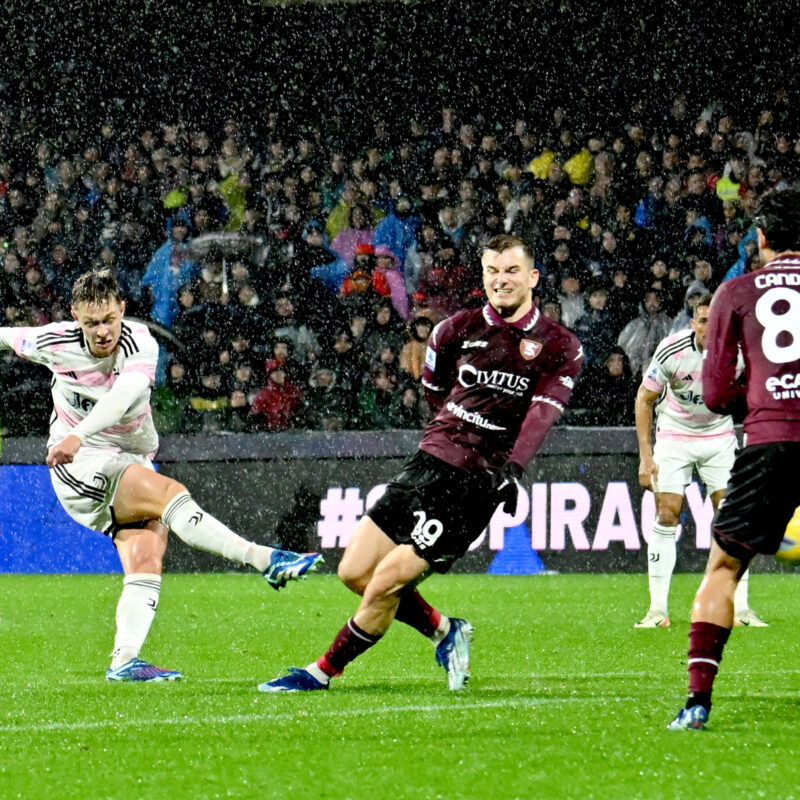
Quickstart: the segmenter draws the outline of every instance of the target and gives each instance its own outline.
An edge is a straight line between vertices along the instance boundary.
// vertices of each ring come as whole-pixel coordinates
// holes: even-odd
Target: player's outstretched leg
[[[436,648],[436,660],[447,672],[449,689],[457,691],[465,687],[470,675],[470,647],[474,632],[473,626],[465,620],[458,618],[449,618],[450,628],[448,633]]]
[[[282,588],[288,581],[300,579],[318,567],[323,560],[320,554],[300,554],[254,543],[238,535],[210,514],[202,510],[187,491],[182,491],[173,497],[164,509],[161,518],[164,524],[190,546],[220,555],[230,560],[250,566],[262,573],[270,585],[276,589]]]
[[[329,688],[330,680],[342,674],[347,664],[365,652],[380,640],[382,634],[371,634],[364,630],[351,618],[340,630],[326,653],[303,669],[292,667],[285,676],[260,684],[257,690],[269,693],[311,691]]]

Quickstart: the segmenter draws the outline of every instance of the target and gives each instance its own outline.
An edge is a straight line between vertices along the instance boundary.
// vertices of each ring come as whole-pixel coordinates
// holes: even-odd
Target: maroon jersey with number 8
[[[800,440],[800,256],[782,256],[768,263],[764,268],[723,283],[715,294],[710,310],[703,366],[703,392],[705,403],[712,410],[724,414],[746,391],[747,413],[743,426],[747,445]],[[745,363],[746,389],[736,382],[736,364],[740,346]]]
[[[488,304],[481,309],[460,312],[438,324],[431,334],[422,381],[428,401],[436,415],[427,427],[419,448],[444,461],[462,469],[499,467],[509,460],[524,467],[537,451],[547,432],[567,404],[583,360],[580,341],[564,327],[543,317],[536,307],[520,320],[509,324]]]

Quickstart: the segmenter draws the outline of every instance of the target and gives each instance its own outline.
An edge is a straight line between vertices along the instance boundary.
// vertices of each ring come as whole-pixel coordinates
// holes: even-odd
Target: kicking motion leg
[[[300,554],[256,544],[241,537],[200,507],[193,499],[185,486],[176,481],[139,465],[132,465],[125,470],[115,495],[113,504],[116,517],[122,523],[153,519],[159,519],[180,538],[192,547],[219,555],[229,560],[250,566],[262,573],[272,587],[279,590],[290,580],[301,578],[318,567],[322,558],[319,554]]]

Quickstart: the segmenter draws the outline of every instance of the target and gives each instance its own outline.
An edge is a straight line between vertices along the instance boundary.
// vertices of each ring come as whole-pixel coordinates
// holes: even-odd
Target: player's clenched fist
[[[71,463],[82,444],[81,440],[78,436],[72,435],[68,435],[63,440],[52,447],[49,451],[46,460],[47,466],[51,468],[60,464]]]

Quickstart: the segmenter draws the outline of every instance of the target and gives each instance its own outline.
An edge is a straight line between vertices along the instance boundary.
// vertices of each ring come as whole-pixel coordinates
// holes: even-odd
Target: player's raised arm
[[[39,337],[58,330],[62,326],[55,324],[37,327],[0,327],[0,350],[12,349],[18,356],[37,363],[47,363],[46,353],[39,350],[38,343]]]

